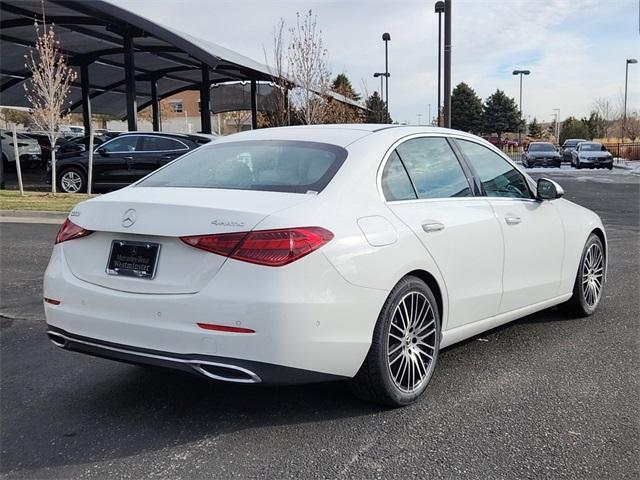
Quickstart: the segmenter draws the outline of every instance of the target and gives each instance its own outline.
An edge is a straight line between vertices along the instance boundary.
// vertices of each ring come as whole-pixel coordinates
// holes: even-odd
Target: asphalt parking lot
[[[186,375],[132,366],[62,351],[51,344],[46,337],[41,301],[41,282],[57,227],[53,224],[0,223],[1,259],[1,341],[0,470],[5,478],[391,478],[395,477],[468,478],[638,478],[640,474],[639,290],[640,280],[640,176],[606,171],[534,170],[532,175],[553,177],[565,187],[566,197],[599,212],[607,228],[610,249],[609,278],[601,305],[594,317],[570,320],[552,308],[444,350],[428,391],[417,404],[394,411],[358,402],[342,384],[289,387],[248,387],[215,383]]]

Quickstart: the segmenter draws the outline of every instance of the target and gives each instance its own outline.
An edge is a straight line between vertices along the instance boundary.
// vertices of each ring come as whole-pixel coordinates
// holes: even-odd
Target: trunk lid
[[[268,215],[309,200],[311,195],[273,192],[212,189],[130,187],[76,205],[69,218],[72,222],[95,233],[83,238],[62,243],[65,258],[73,275],[82,280],[105,287],[133,293],[168,294],[197,293],[213,278],[226,261],[226,257],[194,248],[183,243],[178,237],[250,231]],[[161,245],[156,261],[155,278],[149,279],[107,274],[107,269],[112,243],[117,240],[127,242],[147,242]]]

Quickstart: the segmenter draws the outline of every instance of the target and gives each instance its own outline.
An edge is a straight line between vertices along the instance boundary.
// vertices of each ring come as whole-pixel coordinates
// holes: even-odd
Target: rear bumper
[[[146,349],[113,343],[72,334],[61,329],[48,325],[47,333],[52,343],[63,349],[126,363],[155,366],[179,370],[215,380],[236,383],[256,384],[261,383],[270,385],[285,384],[300,384],[342,380],[346,377],[252,361],[234,359],[222,357],[193,354],[189,355]]]
[[[58,305],[44,304],[46,319],[52,331],[66,332],[69,338],[84,339],[97,344],[127,346],[118,355],[149,351],[170,357],[169,367],[193,370],[191,360],[206,359],[242,367],[251,364],[275,366],[338,377],[353,377],[360,367],[369,349],[375,324],[388,292],[355,286],[343,280],[320,251],[282,268],[262,267],[233,260],[227,261],[218,273],[200,292],[192,294],[135,294],[102,287],[76,278],[67,265],[61,245],[55,245],[45,276],[44,296],[61,301]],[[288,383],[297,376],[284,370],[261,366],[257,371],[261,380],[270,383]],[[203,329],[197,323],[205,323],[250,329],[255,333],[234,333]],[[76,343],[72,349],[90,354],[97,346]],[[114,351],[105,352],[101,349],[100,356],[114,357]],[[149,363],[135,356],[134,363]],[[190,360],[186,364],[175,358]]]

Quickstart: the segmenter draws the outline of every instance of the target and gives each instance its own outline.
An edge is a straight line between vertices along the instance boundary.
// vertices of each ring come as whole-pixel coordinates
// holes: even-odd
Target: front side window
[[[143,144],[142,151],[151,152],[171,151],[182,150],[186,150],[188,149],[183,143],[173,139],[169,138],[162,137],[156,136],[143,136]]]
[[[398,154],[394,151],[389,157],[383,171],[381,179],[381,184],[384,196],[387,201],[395,201],[416,199],[417,197],[406,170],[402,163]]]
[[[136,146],[139,137],[135,135],[127,135],[116,138],[113,140],[104,144],[101,148],[110,153],[123,152],[131,152],[136,150]]]
[[[396,150],[410,177],[419,199],[459,197],[471,196],[469,184],[460,164],[446,139],[426,137],[411,139],[399,145]]]
[[[521,173],[502,157],[486,147],[470,141],[462,140],[456,140],[466,158],[475,170],[481,182],[485,194],[490,197],[532,198],[531,194],[524,175]]]
[[[341,147],[322,143],[299,141],[266,140],[260,141],[230,142],[211,145],[195,150],[156,172],[137,185],[144,187],[173,187],[251,190],[298,193],[321,192],[331,180],[346,158],[348,152]]]

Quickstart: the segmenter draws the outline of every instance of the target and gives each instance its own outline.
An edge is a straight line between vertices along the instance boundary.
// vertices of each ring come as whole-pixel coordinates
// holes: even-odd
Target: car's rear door
[[[446,138],[440,137],[419,136],[399,143],[387,160],[382,173],[381,183],[387,206],[406,224],[410,227],[423,244],[435,262],[445,282],[449,300],[448,329],[491,317],[497,314],[502,291],[503,240],[499,225],[492,208],[484,197],[478,197],[470,172],[463,168]]]
[[[494,210],[504,236],[504,258],[503,293],[500,309],[501,313],[506,312],[545,301],[558,295],[564,251],[564,228],[559,214],[552,202],[536,200],[524,175],[507,160],[496,152],[479,143],[469,140],[456,139],[456,143],[481,185],[483,193]]]
[[[159,136],[160,135],[141,135],[141,144],[139,144],[139,149],[130,161],[130,171],[133,181],[137,180],[147,175],[153,171],[183,154],[189,150],[188,146],[183,142],[177,139]]]

